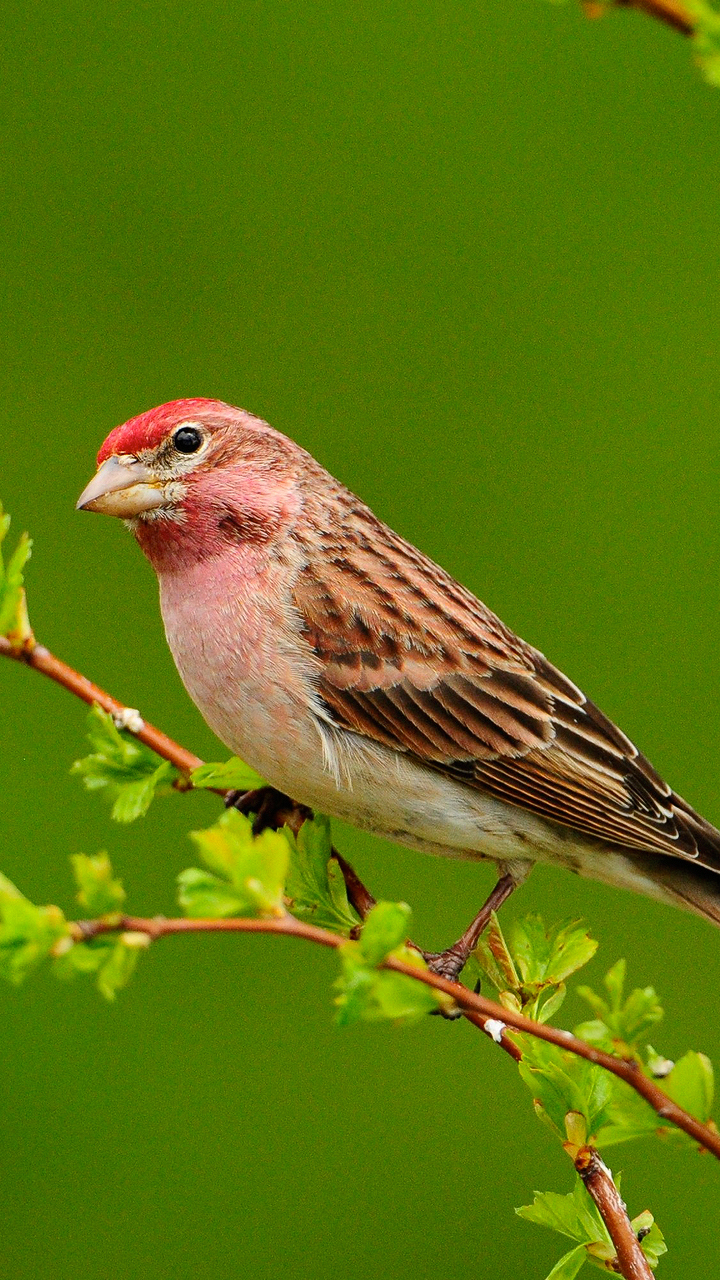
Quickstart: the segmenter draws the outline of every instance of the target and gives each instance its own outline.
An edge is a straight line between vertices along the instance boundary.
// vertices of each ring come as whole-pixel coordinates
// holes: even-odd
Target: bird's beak
[[[162,482],[157,479],[146,465],[135,459],[121,461],[117,456],[110,456],[100,467],[81,495],[75,509],[97,512],[128,519],[165,504]]]

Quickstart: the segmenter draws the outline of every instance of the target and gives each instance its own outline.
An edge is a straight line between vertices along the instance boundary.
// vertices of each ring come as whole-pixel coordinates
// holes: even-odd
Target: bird
[[[162,616],[170,649],[186,690],[217,737],[285,797],[400,844],[441,855],[494,862],[499,873],[496,886],[460,939],[429,960],[436,972],[455,980],[491,916],[540,861],[686,909],[720,926],[720,832],[671,789],[625,734],[538,650],[520,638],[463,585],[393,530],[298,444],[249,412],[213,399],[187,398],[154,407],[112,430],[99,451],[96,472],[76,506],[123,519],[158,575]]]

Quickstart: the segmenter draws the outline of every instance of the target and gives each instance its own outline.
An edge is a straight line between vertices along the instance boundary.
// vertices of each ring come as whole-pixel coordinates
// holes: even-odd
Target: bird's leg
[[[489,921],[491,914],[499,909],[523,880],[526,873],[519,875],[508,870],[500,878],[480,910],[468,927],[454,944],[440,953],[422,952],[431,971],[451,981],[456,981]]]
[[[344,878],[347,892],[348,900],[363,921],[369,912],[376,904],[376,900],[360,879],[354,869],[333,846],[332,855],[338,864]]]

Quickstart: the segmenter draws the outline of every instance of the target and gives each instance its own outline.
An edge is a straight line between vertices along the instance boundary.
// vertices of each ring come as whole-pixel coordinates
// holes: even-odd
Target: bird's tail
[[[699,865],[688,860],[644,855],[637,855],[638,869],[644,871],[648,879],[656,885],[659,891],[657,895],[660,899],[691,912],[720,928],[720,868],[716,871],[705,865]]]

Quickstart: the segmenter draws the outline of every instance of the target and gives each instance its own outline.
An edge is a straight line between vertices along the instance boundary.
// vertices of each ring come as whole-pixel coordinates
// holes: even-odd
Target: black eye
[[[180,452],[184,454],[190,454],[196,452],[201,446],[203,439],[201,431],[195,427],[187,426],[179,428],[172,437],[175,448]]]

